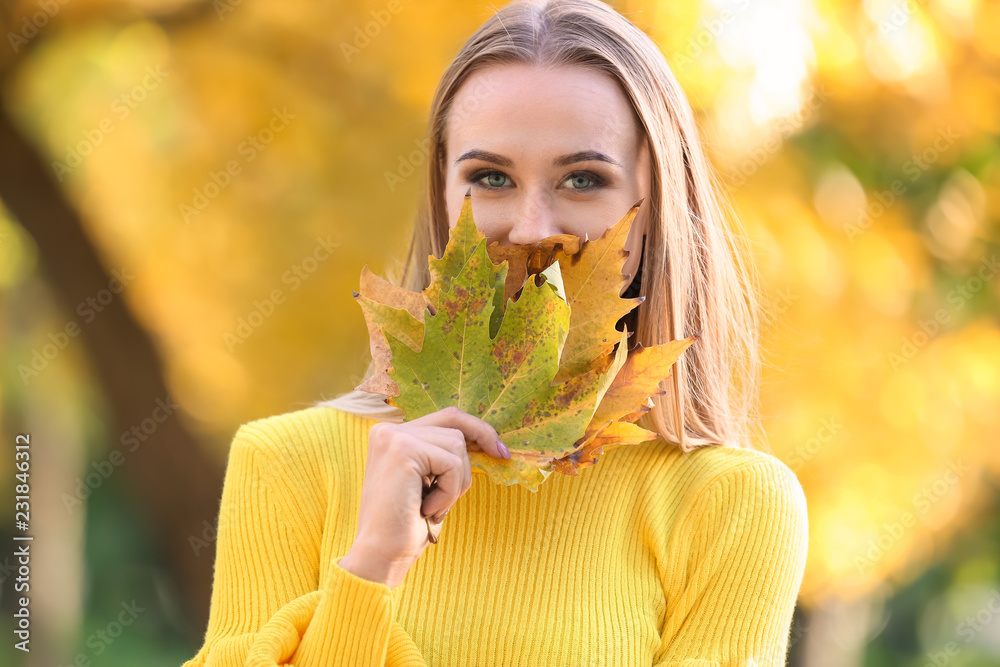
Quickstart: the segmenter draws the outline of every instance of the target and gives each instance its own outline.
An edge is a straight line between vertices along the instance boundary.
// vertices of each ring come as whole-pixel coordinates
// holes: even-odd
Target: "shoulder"
[[[230,449],[229,458],[248,456],[259,458],[270,475],[289,480],[299,480],[298,486],[315,486],[316,493],[324,493],[324,480],[329,479],[337,466],[344,466],[364,460],[368,432],[375,421],[328,406],[315,405],[306,408],[261,418],[244,423],[237,430]]]
[[[717,502],[738,503],[743,507],[761,514],[780,513],[799,524],[806,524],[807,503],[804,491],[795,473],[780,459],[769,453],[748,449],[718,448],[711,468],[714,473],[706,483],[703,493],[717,497]]]
[[[787,496],[787,500],[805,505],[805,495],[796,475],[785,463],[772,454],[757,450],[720,446],[705,446],[686,453],[678,451],[673,454],[679,458],[679,464],[686,468],[687,490],[691,501],[711,491],[719,492],[723,487],[740,488],[747,491],[765,492],[769,489]]]
[[[281,458],[297,458],[314,456],[353,435],[364,426],[365,418],[334,408],[325,406],[311,406],[306,408],[256,419],[242,424],[237,431],[237,438],[264,450],[268,454]]]
[[[774,455],[762,451],[716,446],[700,448],[682,455],[694,470],[687,496],[688,506],[685,529],[693,532],[706,529],[743,535],[747,539],[764,543],[773,538],[804,548],[808,537],[808,518],[806,495],[794,471]]]

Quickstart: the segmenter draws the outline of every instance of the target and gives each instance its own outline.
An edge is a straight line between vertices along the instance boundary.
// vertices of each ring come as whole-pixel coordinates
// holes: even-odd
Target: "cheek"
[[[454,227],[461,211],[465,195],[469,188],[461,182],[457,171],[446,171],[444,185],[444,200],[447,210],[447,218],[450,226]]]
[[[444,197],[446,208],[446,218],[450,228],[454,227],[457,223],[458,218],[464,201],[464,193],[460,192],[449,184],[446,184],[445,188]]]
[[[447,206],[446,217],[449,229],[455,228],[458,222],[459,217],[461,214],[464,198],[460,197],[456,201],[454,199],[447,201]],[[479,222],[477,218],[476,220],[477,228]]]
[[[477,229],[491,242],[505,238],[510,226],[506,221],[511,219],[502,203],[473,198],[473,215]]]
[[[605,231],[618,222],[628,211],[631,205],[635,203],[627,197],[616,197],[600,202],[594,202],[585,207],[574,207],[572,214],[573,220],[569,224],[571,232],[583,238],[585,232],[590,239],[594,240],[601,237]]]
[[[444,200],[446,208],[446,218],[450,228],[455,227],[465,201],[465,196],[470,191],[470,186],[454,175],[448,175],[444,187]],[[483,230],[483,222],[489,218],[488,202],[482,201],[473,193],[472,202],[473,213],[477,228]]]

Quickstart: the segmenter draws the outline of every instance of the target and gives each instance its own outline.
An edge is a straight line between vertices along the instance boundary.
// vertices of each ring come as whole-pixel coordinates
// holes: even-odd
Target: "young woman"
[[[440,255],[470,186],[476,223],[489,240],[516,246],[561,233],[597,238],[641,198],[644,202],[632,226],[624,272],[634,277],[625,294],[646,296],[628,327],[645,346],[704,331],[675,365],[667,392],[638,423],[660,434],[659,440],[610,450],[578,476],[552,475],[534,492],[473,476],[466,449],[471,441],[492,457],[510,457],[491,425],[452,407],[407,422],[379,396],[356,391],[314,407],[241,425],[232,444],[221,502],[211,615],[203,646],[187,667],[254,665],[332,666],[423,665],[464,667],[509,665],[743,667],[784,665],[791,619],[805,564],[808,531],[805,498],[794,473],[774,456],[751,448],[757,367],[754,284],[726,225],[689,106],[659,49],[638,27],[598,0],[509,3],[470,38],[440,81],[431,111],[428,193],[401,284],[416,292],[428,284],[427,255]],[[427,516],[441,537],[430,550]],[[424,498],[424,481],[435,474],[438,487]]]

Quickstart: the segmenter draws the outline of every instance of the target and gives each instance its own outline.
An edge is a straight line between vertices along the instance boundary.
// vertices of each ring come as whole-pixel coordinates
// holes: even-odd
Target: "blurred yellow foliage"
[[[764,407],[771,446],[799,474],[809,502],[811,543],[802,599],[812,603],[835,591],[862,594],[883,582],[911,579],[958,528],[975,519],[989,472],[1000,472],[1000,332],[998,328],[997,221],[1000,216],[1000,158],[993,136],[1000,128],[1000,7],[984,2],[919,4],[906,16],[879,14],[884,3],[734,3],[724,11],[709,4],[634,1],[615,5],[658,40],[698,113],[706,145],[729,188],[769,292]],[[383,276],[403,257],[425,170],[426,115],[438,76],[464,40],[493,9],[484,4],[452,1],[231,3],[190,22],[122,21],[106,3],[74,0],[41,46],[15,70],[3,97],[63,182],[106,266],[135,275],[123,297],[162,350],[170,391],[222,460],[235,424],[300,407],[356,386],[364,369],[367,338],[363,317],[350,295],[364,263]],[[38,271],[31,240],[0,214],[0,289],[13,290]],[[144,2],[141,11],[162,11],[173,4]]]

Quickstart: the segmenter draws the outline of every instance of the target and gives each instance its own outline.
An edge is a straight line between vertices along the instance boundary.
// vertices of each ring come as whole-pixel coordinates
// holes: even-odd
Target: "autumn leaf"
[[[664,346],[637,349],[635,360],[628,350],[628,331],[614,328],[618,320],[641,300],[619,298],[623,283],[624,242],[639,204],[595,242],[566,235],[550,238],[523,251],[493,250],[506,256],[495,262],[472,216],[471,197],[467,196],[442,258],[429,258],[431,283],[420,295],[389,285],[363,270],[361,291],[355,294],[367,321],[377,373],[359,389],[381,388],[391,404],[400,407],[410,420],[453,405],[491,424],[511,451],[511,460],[496,460],[470,442],[469,455],[472,465],[500,484],[521,484],[534,491],[553,469],[571,475],[595,462],[603,447],[649,441],[657,435],[632,423],[648,408],[647,401],[662,392],[656,384],[669,375],[669,367],[695,337]],[[513,260],[515,280],[509,280]]]
[[[621,371],[616,375],[609,389],[605,394],[576,450],[553,462],[554,469],[569,475],[577,475],[579,469],[593,465],[604,449],[629,444],[637,444],[649,440],[649,432],[633,423],[643,414],[651,409],[653,403],[647,398],[637,409],[636,396],[664,395],[666,391],[658,388],[659,383],[670,376],[672,366],[683,352],[697,338],[698,334],[687,338],[652,347],[638,346],[629,352],[628,359]]]
[[[418,347],[422,339],[424,311],[431,307],[425,296],[394,285],[372,273],[366,265],[362,269],[360,289],[353,294],[363,309],[370,334],[370,352],[377,372],[356,388],[360,390],[395,396],[399,390],[387,373],[390,363],[391,353],[383,332],[388,331],[395,336],[409,341]],[[388,304],[399,304],[396,307]]]
[[[505,301],[514,298],[525,282],[527,275],[540,273],[554,261],[558,252],[565,250],[564,254],[573,255],[579,252],[581,239],[573,235],[563,234],[548,237],[534,244],[511,246],[501,246],[496,241],[488,246],[488,253],[493,261],[498,263],[506,259],[509,266],[505,284],[504,297]]]
[[[572,316],[566,343],[556,380],[562,380],[588,370],[595,359],[599,359],[616,344],[615,325],[620,318],[642,302],[641,298],[626,299],[618,298],[628,279],[621,272],[627,253],[623,250],[631,225],[641,204],[640,199],[623,218],[595,241],[586,240],[581,244],[577,237],[575,243],[567,243],[564,235],[544,240],[526,249],[527,274],[539,271],[554,261],[560,264],[568,304],[572,307]],[[492,244],[490,250],[494,259],[520,257],[523,252]]]
[[[632,207],[624,217],[596,241],[585,241],[576,254],[558,253],[555,259],[560,263],[568,302],[571,306],[573,313],[566,345],[557,375],[557,380],[585,372],[595,358],[610,352],[615,342],[613,333],[619,319],[641,303],[645,298],[626,299],[617,297],[624,289],[630,277],[621,273],[627,254],[623,249],[632,223],[642,201]]]

